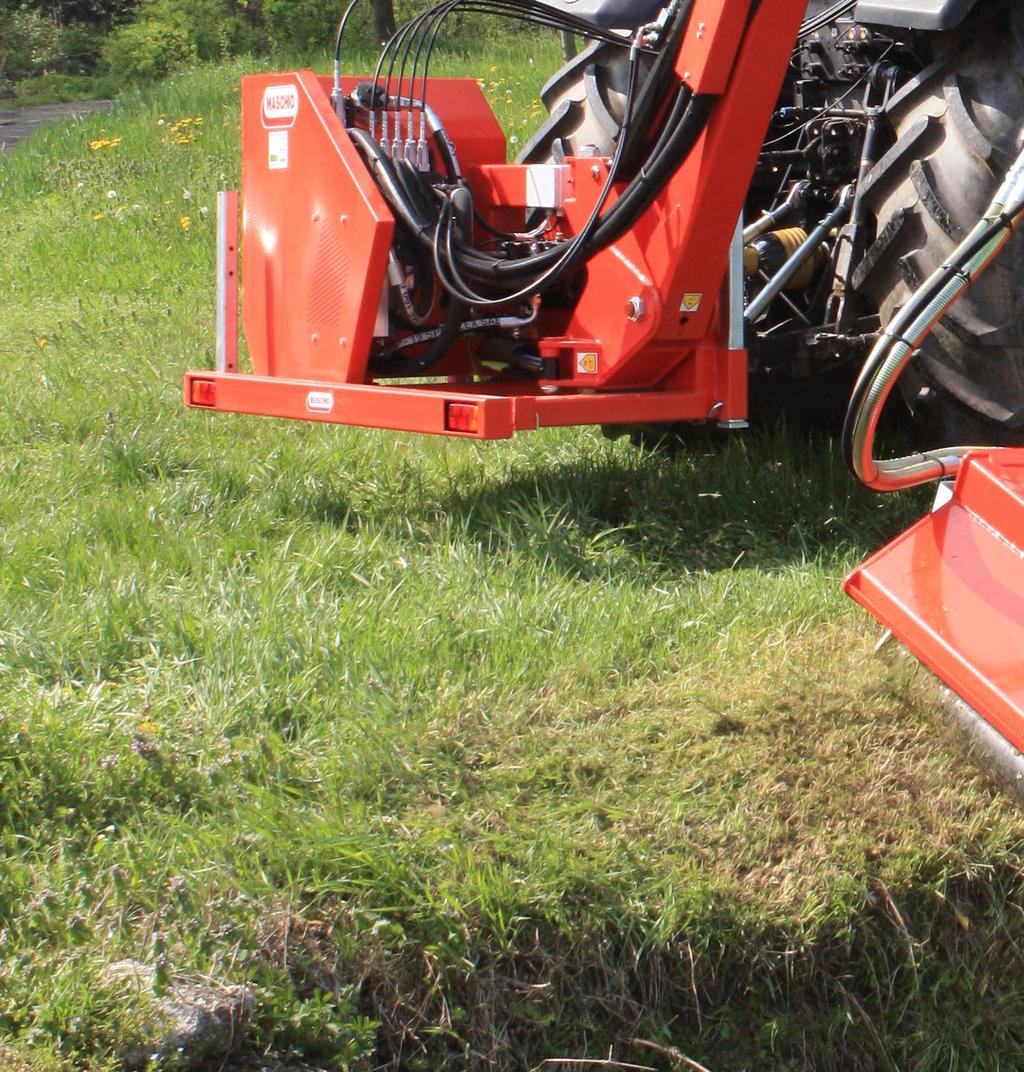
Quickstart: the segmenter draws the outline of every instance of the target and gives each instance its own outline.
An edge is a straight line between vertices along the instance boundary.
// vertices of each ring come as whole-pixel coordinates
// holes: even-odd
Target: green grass
[[[99,99],[114,98],[122,88],[113,77],[105,74],[81,75],[52,72],[14,83],[12,87],[13,97],[0,99],[0,108],[16,107]]]
[[[238,66],[192,72],[65,130],[48,130],[1,160],[0,489],[0,1048],[6,1067],[104,1069],[140,1016],[103,977],[104,966],[128,957],[160,963],[168,974],[249,983],[258,993],[256,1049],[279,1058],[298,1053],[317,1067],[528,1068],[549,1057],[616,1058],[661,1069],[683,1067],[673,1047],[713,1069],[1015,1069],[1024,1061],[1022,822],[933,718],[930,681],[905,661],[873,656],[877,630],[839,593],[843,572],[924,508],[923,499],[877,500],[852,487],[829,442],[774,430],[670,459],[606,441],[593,429],[539,434],[496,447],[188,413],[180,405],[181,371],[211,363],[214,195],[237,181]],[[533,96],[558,56],[523,46],[449,64],[485,76],[507,127],[530,129]],[[200,115],[195,142],[174,145],[168,124]]]

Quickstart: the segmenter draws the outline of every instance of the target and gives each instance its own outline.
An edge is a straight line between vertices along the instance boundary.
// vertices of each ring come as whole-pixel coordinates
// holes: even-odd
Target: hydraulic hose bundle
[[[888,461],[874,458],[874,444],[882,412],[897,381],[930,332],[998,256],[1024,218],[1024,152],[1011,168],[982,219],[950,258],[919,289],[881,334],[857,382],[844,428],[843,442],[846,461],[857,478],[876,491],[891,492],[955,476],[965,456],[981,447],[946,447]]]
[[[460,332],[499,322],[523,322],[523,305],[566,280],[595,255],[619,239],[644,214],[693,149],[708,123],[714,98],[693,94],[675,73],[675,57],[689,21],[694,0],[676,0],[665,9],[660,20],[625,38],[575,16],[556,12],[532,0],[514,4],[507,0],[443,0],[401,27],[382,50],[373,81],[345,100],[340,91],[340,58],[346,27],[358,0],[353,0],[342,18],[337,39],[335,105],[376,180],[403,233],[449,298],[444,327],[419,333],[431,346],[413,362],[393,360],[410,348],[406,339],[374,362],[378,374],[397,371],[422,373],[438,362]],[[454,146],[428,102],[431,59],[443,25],[456,11],[495,14],[540,26],[577,33],[629,51],[629,72],[622,126],[604,187],[586,224],[571,238],[554,238],[543,228],[531,235],[505,234],[483,225],[497,239],[492,250],[473,243],[473,224],[483,222],[460,170]],[[516,317],[481,316],[482,311],[513,307]],[[640,77],[643,57],[654,56],[645,79]],[[433,161],[443,170],[442,176],[431,172]],[[666,100],[671,102],[666,115],[660,114]]]

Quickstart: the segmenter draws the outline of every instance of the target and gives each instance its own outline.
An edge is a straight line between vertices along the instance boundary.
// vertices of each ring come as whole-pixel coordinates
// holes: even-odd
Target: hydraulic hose
[[[684,0],[676,13],[661,49],[640,91],[634,112],[634,134],[624,150],[624,166],[628,172],[637,164],[641,147],[640,143],[656,126],[656,119],[664,108],[666,97],[671,95],[675,71],[675,63],[689,22],[694,0]]]
[[[371,363],[374,376],[402,375],[406,377],[426,374],[447,355],[462,331],[468,308],[455,298],[451,298],[443,325],[438,329],[425,332],[405,342],[408,347],[420,343],[431,342],[429,348],[422,354],[410,360],[395,364],[393,359],[399,351],[395,350]]]
[[[421,245],[437,256],[439,237],[455,271],[445,274],[445,286],[459,299],[496,305],[552,285],[584,260],[616,241],[647,209],[699,139],[710,115],[714,99],[694,97],[684,85],[680,87],[668,118],[647,161],[606,214],[597,216],[576,238],[521,257],[489,254],[467,243],[460,235],[444,234],[444,212],[440,218],[428,205],[430,193],[414,169],[407,167],[407,159],[395,159],[386,127],[378,141],[373,118],[379,106],[372,90],[369,101],[370,137],[360,136],[358,129],[352,132],[374,172],[389,203]],[[508,9],[505,0],[450,0],[431,9],[444,17],[457,6],[472,10]],[[688,24],[692,3],[684,0],[674,7],[669,32],[673,35]],[[621,133],[619,160],[630,142],[635,123],[635,99]],[[637,49],[644,50],[636,38],[632,44],[631,69],[636,78]],[[416,62],[406,100],[415,105]],[[437,148],[445,137],[443,127],[431,123]],[[452,179],[452,162],[443,150],[440,154]],[[404,34],[400,30],[388,47],[398,47]],[[537,9],[531,2],[522,6],[530,13]],[[630,48],[627,41],[617,37],[616,44]],[[425,95],[427,78],[425,70],[421,95]],[[396,102],[400,110],[404,104],[401,95]],[[450,276],[464,277],[465,285]],[[424,25],[424,15],[413,24]]]
[[[893,492],[956,475],[966,454],[984,447],[949,447],[889,460],[876,459],[873,452],[881,414],[896,383],[929,334],[982,273],[991,265],[1024,218],[1024,151],[1008,172],[985,215],[951,257],[925,282],[883,332],[862,370],[853,394],[844,429],[843,444],[847,464],[858,479],[873,490]]]

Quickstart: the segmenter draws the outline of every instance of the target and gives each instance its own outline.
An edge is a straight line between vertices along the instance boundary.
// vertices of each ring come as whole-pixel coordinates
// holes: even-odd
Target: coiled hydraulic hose
[[[846,462],[860,482],[879,492],[893,492],[955,476],[966,454],[984,447],[947,447],[889,460],[875,459],[874,448],[880,417],[894,386],[929,334],[978,277],[991,265],[1024,218],[1024,152],[1012,166],[983,218],[949,259],[919,289],[885,329],[867,361],[855,387],[842,436]]]

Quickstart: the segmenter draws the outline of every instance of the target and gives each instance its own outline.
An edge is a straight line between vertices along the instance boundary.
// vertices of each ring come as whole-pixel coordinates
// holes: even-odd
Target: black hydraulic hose
[[[422,178],[412,165],[402,157],[389,161],[395,178],[408,198],[410,206],[425,220],[431,219],[433,215],[434,203],[434,191],[425,184]]]
[[[345,35],[348,23],[360,0],[351,0],[340,19],[336,37],[334,56],[334,93],[340,96],[341,62],[341,54]],[[334,104],[337,108],[337,99]]]
[[[626,233],[651,205],[663,190],[666,183],[687,158],[706,128],[716,99],[705,95],[697,95],[690,98],[682,120],[668,137],[657,158],[642,169],[620,198],[601,219],[587,248],[588,255],[593,255],[613,244]],[[496,281],[521,275],[525,261],[497,261],[492,272]],[[529,264],[531,268],[556,259],[560,251],[556,248],[531,258]]]
[[[689,157],[700,137],[704,134],[718,98],[700,94],[689,98],[683,118],[669,137],[656,159],[643,169],[608,213],[595,239],[596,248],[602,249],[614,243],[644,214],[663,191],[667,182]]]
[[[434,221],[418,219],[409,204],[404,200],[400,182],[395,173],[391,161],[387,159],[369,134],[356,127],[349,132],[355,144],[364,154],[371,171],[391,209],[413,237],[418,241],[429,246],[432,242],[432,233],[435,225]]]
[[[622,196],[593,228],[590,238],[578,253],[582,257],[593,256],[619,239],[651,205],[664,188],[666,182],[688,156],[706,127],[716,98],[703,96],[689,97],[688,91],[680,100],[687,99],[682,120],[665,136],[656,157],[631,182]],[[458,252],[467,259],[462,268],[479,282],[496,286],[516,280],[530,280],[554,266],[566,253],[564,245],[556,246],[527,258],[515,260],[487,256],[474,248],[457,245]],[[416,229],[423,241],[427,241],[427,232],[432,229],[427,224]]]
[[[432,340],[427,351],[412,360],[396,360],[397,352],[382,355],[371,362],[371,372],[374,376],[383,377],[394,375],[413,376],[425,374],[446,357],[460,334],[468,311],[466,306],[456,298],[451,296],[444,323],[439,331],[428,331],[423,334],[423,341]],[[413,344],[408,340],[404,340],[403,348]]]
[[[663,162],[666,152],[681,151],[683,160],[703,131],[707,119],[699,114],[704,108],[703,103],[695,114],[690,109],[694,101],[686,87],[681,87],[670,118],[647,166],[632,182],[622,197],[603,218],[587,250],[596,252],[615,242],[650,205],[664,186],[666,172],[670,176],[679,165],[679,159],[669,159]],[[490,258],[486,274],[480,281],[501,281],[527,277],[556,263],[565,250],[557,246],[526,259],[514,260]],[[640,190],[641,201],[631,203],[638,212],[620,217],[623,203],[630,209],[629,193],[634,187]],[[604,229],[609,222],[613,225],[610,230]],[[699,98],[710,103],[712,98]]]
[[[556,15],[548,8],[529,1],[514,5],[503,0],[448,0],[436,5],[399,28],[384,47],[379,58],[374,77],[374,85],[378,85],[387,56],[392,55],[388,68],[386,88],[389,93],[398,54],[404,45],[407,58],[417,31],[431,21],[435,19],[428,59],[441,25],[456,8],[461,7],[469,10],[502,15],[506,17],[556,29],[567,29],[625,46],[626,42],[616,35],[601,30],[583,19],[565,14]],[[389,128],[386,110],[382,117],[383,129]],[[396,124],[401,124],[400,113],[396,118]],[[402,64],[403,79],[405,59]],[[371,119],[371,129],[375,125]]]
[[[802,24],[798,33],[798,38],[802,39],[812,34],[853,9],[857,6],[858,0],[840,0],[830,8],[816,16],[809,18]]]
[[[682,6],[666,36],[664,44],[641,90],[635,111],[634,133],[624,155],[624,167],[627,171],[632,169],[642,148],[642,139],[648,136],[662,108],[675,72],[675,67],[682,41],[689,23],[694,0],[683,0]]]
[[[684,86],[679,93],[671,115],[647,164],[629,185],[620,199],[572,254],[573,264],[583,256],[589,256],[617,240],[653,202],[668,179],[686,158],[706,126],[713,102],[710,98],[690,98]],[[401,174],[377,149],[372,139],[364,137],[356,139],[370,159],[371,166],[380,179],[385,196],[407,228],[425,246],[434,249],[438,225],[436,217],[429,216],[422,200],[409,189],[410,175]],[[531,280],[535,283],[562,259],[568,265],[564,243],[529,257],[516,260],[492,256],[457,240],[453,248],[463,262],[463,270],[477,282],[494,286],[515,280]],[[454,168],[454,159],[446,152],[443,132],[435,130],[435,139],[448,167]],[[432,10],[447,14],[454,9],[451,1]],[[484,7],[470,1],[465,7]],[[680,110],[683,116],[678,123],[674,121]],[[402,36],[396,33],[393,43]]]
[[[451,242],[451,229],[447,231],[445,245],[447,260],[447,272],[441,262],[439,241],[435,240],[435,265],[447,288],[473,304],[496,305],[519,300],[551,285],[570,271],[586,252],[592,236],[599,224],[604,207],[615,185],[632,121],[639,65],[639,56],[635,46],[630,55],[630,73],[622,135],[611,163],[603,190],[584,227],[570,242],[557,248],[560,256],[549,269],[517,292],[494,298],[478,294],[470,288],[462,277],[456,264]],[[471,195],[467,189],[466,195],[471,201]]]
[[[699,95],[689,98],[683,118],[665,139],[656,159],[649,163],[631,183],[623,195],[601,220],[586,251],[591,256],[619,239],[650,206],[663,189],[665,183],[688,156],[705,128],[716,98]],[[390,205],[411,233],[428,248],[433,249],[437,221],[417,214],[404,195],[403,182],[397,177],[395,165],[382,154],[373,139],[360,130],[353,130],[352,134],[358,146],[364,151]],[[494,285],[535,277],[555,265],[565,254],[564,247],[557,246],[528,258],[511,260],[488,256],[473,247],[458,244],[455,249],[467,259],[462,268],[479,282]]]

